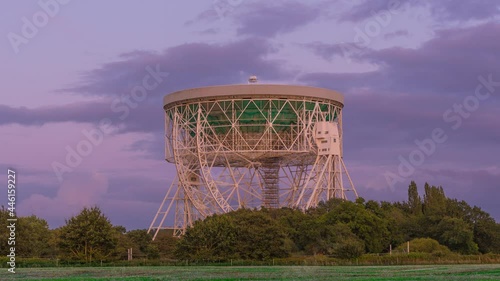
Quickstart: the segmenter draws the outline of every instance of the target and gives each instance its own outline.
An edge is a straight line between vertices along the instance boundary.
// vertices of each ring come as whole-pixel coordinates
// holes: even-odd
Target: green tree
[[[9,254],[9,249],[13,246],[8,244],[9,234],[9,230],[7,227],[7,219],[9,219],[9,211],[2,205],[1,209],[0,210],[0,219],[2,223],[0,229],[0,240],[1,238],[0,245],[0,254],[3,256]]]
[[[426,217],[433,221],[439,221],[446,214],[447,200],[442,187],[431,186],[427,183],[425,183],[424,191],[425,191],[424,197],[424,201],[423,210]]]
[[[153,234],[148,234],[146,229],[138,229],[136,230],[132,230],[126,233],[126,235],[133,244],[133,249],[134,255],[138,254],[140,256],[146,256],[149,258],[159,258],[159,253],[151,247]],[[155,253],[150,253],[150,250],[154,252]]]
[[[305,212],[308,214],[317,217],[325,214],[333,210],[347,200],[336,198],[332,198],[332,199],[325,201],[323,201],[319,202],[317,207],[315,208],[310,209]],[[365,200],[361,198],[360,200]]]
[[[148,247],[152,240],[152,235],[147,233],[147,229],[139,229],[135,230],[132,230],[126,233],[126,234],[129,238],[141,252],[146,252]]]
[[[202,260],[206,259],[215,260],[215,259],[226,260],[235,257],[236,251],[236,242],[237,232],[236,225],[232,217],[225,215],[213,215],[201,221],[196,221],[192,227],[188,228],[176,246],[175,251],[175,256],[180,259]]]
[[[487,220],[480,220],[474,224],[473,233],[474,231],[474,242],[476,242],[478,246],[478,250],[482,253],[496,253],[496,254],[500,253],[500,225],[493,221]]]
[[[442,220],[441,220],[437,226],[437,231],[436,236],[441,244],[445,245],[453,251],[459,252],[463,254],[474,254],[478,253],[478,247],[474,240],[473,231],[470,226],[463,219],[446,217]]]
[[[289,255],[290,248],[288,244],[286,233],[281,228],[279,223],[271,217],[270,212],[266,210],[254,211],[245,209],[241,209],[230,213],[222,215],[214,215],[209,217],[202,221],[195,222],[193,226],[187,230],[185,234],[176,245],[175,256],[181,259],[191,259],[200,260],[204,259],[213,260],[225,260],[237,258],[243,259],[264,260],[276,257],[285,257]]]
[[[270,212],[266,210],[256,211],[242,209],[228,214],[235,219],[234,220],[237,226],[236,247],[238,255],[244,259],[263,260],[288,256],[290,250],[285,243],[287,238],[286,234],[280,227],[279,223],[270,216]]]
[[[325,223],[332,225],[339,223],[344,223],[349,226],[351,230],[355,235],[363,240],[366,248],[366,251],[372,253],[380,253],[389,246],[390,241],[389,232],[387,228],[387,221],[380,217],[374,214],[374,212],[367,210],[362,199],[358,198],[357,202],[344,201],[329,212],[323,216]]]
[[[497,224],[491,216],[480,208],[476,206],[472,207],[465,201],[459,201],[456,199],[447,199],[447,208],[446,215],[450,217],[462,219],[469,225],[469,229],[473,229],[474,242],[476,242],[481,253],[490,253],[488,252],[496,253],[500,252],[500,232]]]
[[[98,207],[89,208],[85,207],[78,215],[66,220],[66,225],[61,228],[60,233],[60,246],[61,250],[68,252],[71,258],[89,262],[108,259],[115,249],[117,242],[116,229],[114,229],[111,223]]]
[[[299,230],[301,235],[297,243],[300,249],[304,250],[306,254],[314,255],[321,254],[326,255],[331,254],[331,247],[334,242],[335,237],[336,233],[332,230],[333,226],[323,222],[318,218],[309,217],[308,219],[301,223]]]
[[[392,245],[398,245],[404,242],[409,240],[412,234],[411,228],[409,226],[409,222],[410,218],[406,212],[404,212],[402,208],[399,208],[397,204],[392,204],[388,202],[381,202],[382,219],[387,222],[387,229],[389,233],[388,238],[388,243]]]
[[[159,232],[155,240],[151,242],[146,249],[146,251],[149,257],[158,257],[164,259],[173,259],[175,256],[175,252],[176,246],[179,240],[179,238],[172,236],[172,233],[164,232]]]
[[[422,215],[422,202],[420,197],[418,193],[417,184],[413,181],[412,181],[409,186],[408,191],[408,204],[409,210],[412,215],[418,216]]]
[[[64,257],[65,256],[61,254],[60,248],[61,240],[60,235],[61,237],[61,228],[51,229],[50,232],[49,239],[47,243],[48,249],[47,253],[47,257],[56,258]]]
[[[500,253],[500,225],[496,223],[494,219],[486,212],[477,206],[471,207],[463,201],[462,205],[467,205],[466,211],[463,217],[473,228],[474,236],[474,242],[476,242],[481,253]]]
[[[110,256],[112,259],[119,260],[124,260],[128,259],[128,249],[133,248],[134,244],[129,238],[126,234],[126,228],[122,226],[114,226],[113,228],[112,235],[114,236],[115,244],[114,250]],[[133,257],[139,256],[142,254],[139,252],[133,251]]]
[[[364,252],[365,248],[364,243],[361,239],[357,238],[357,236],[352,236],[354,237],[349,237],[337,243],[332,253],[332,256],[339,258],[346,259],[351,259],[360,257]]]
[[[300,210],[288,208],[283,208],[279,209],[270,210],[271,215],[274,219],[278,221],[280,227],[285,233],[287,237],[286,244],[287,242],[287,246],[291,252],[296,252],[300,250],[304,250],[305,245],[310,238],[304,235],[304,231],[306,231],[311,228],[306,226],[302,227],[302,225],[308,222],[313,220],[311,215],[306,214]]]
[[[349,259],[356,258],[360,256],[364,253],[365,246],[363,241],[354,234],[351,230],[348,225],[341,223],[335,225],[330,227],[330,231],[333,235],[328,246],[328,254],[338,258]]]
[[[18,218],[17,229],[16,252],[19,256],[24,257],[41,257],[42,255],[46,255],[49,251],[48,246],[48,242],[50,238],[50,233],[48,223],[44,220],[33,215],[31,216]]]
[[[302,221],[297,225],[297,235],[294,241],[298,248],[305,251],[309,254],[326,254],[326,250],[324,246],[325,242],[323,240],[328,239],[329,233],[327,228],[326,230],[327,224],[321,222],[317,219],[309,215]]]

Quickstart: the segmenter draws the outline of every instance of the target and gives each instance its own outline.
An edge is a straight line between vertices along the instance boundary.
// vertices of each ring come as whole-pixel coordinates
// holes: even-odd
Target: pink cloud
[[[48,220],[52,222],[56,221],[60,223],[65,219],[77,214],[83,207],[87,207],[95,205],[100,202],[102,197],[107,193],[108,187],[108,178],[102,174],[98,173],[90,174],[73,174],[63,181],[55,197],[49,197],[35,193],[21,202],[18,209],[21,216],[35,214],[40,217]]]

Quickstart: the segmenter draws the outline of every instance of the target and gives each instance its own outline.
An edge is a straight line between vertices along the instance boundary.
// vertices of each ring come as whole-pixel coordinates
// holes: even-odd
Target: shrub
[[[429,238],[417,238],[410,241],[410,252],[413,253],[415,252],[420,253],[430,253],[436,256],[444,256],[451,253],[451,252],[446,246],[439,244],[439,242],[433,239]],[[407,243],[403,243],[395,249],[401,251],[406,251],[407,247]]]

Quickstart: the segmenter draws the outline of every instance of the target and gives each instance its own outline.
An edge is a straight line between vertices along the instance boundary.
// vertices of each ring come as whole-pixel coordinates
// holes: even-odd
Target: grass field
[[[22,268],[17,270],[15,274],[8,273],[6,268],[4,273],[0,274],[0,280],[68,280],[72,281],[81,280],[124,280],[128,281],[137,280],[500,280],[500,265],[449,265],[393,266],[236,266],[232,267],[204,266],[176,267],[113,267],[91,268]]]

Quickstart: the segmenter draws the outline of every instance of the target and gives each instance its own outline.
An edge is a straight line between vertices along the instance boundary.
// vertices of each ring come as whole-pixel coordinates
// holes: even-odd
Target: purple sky
[[[344,123],[345,141],[344,159],[360,195],[370,200],[405,201],[408,183],[415,179],[422,193],[424,182],[443,186],[447,195],[479,206],[500,220],[500,174],[500,17],[499,2],[494,0],[472,1],[359,0],[315,1],[251,1],[221,0],[197,2],[185,1],[83,1],[42,0],[5,2],[0,10],[0,40],[0,170],[15,167],[18,173],[17,211],[19,215],[35,214],[47,220],[51,227],[57,227],[85,206],[98,204],[114,223],[131,229],[148,227],[175,173],[175,166],[164,161],[162,96],[175,90],[208,85],[245,83],[249,75],[257,75],[262,83],[304,84],[339,90],[345,95]],[[88,149],[85,135],[105,127],[107,132]],[[416,143],[431,138],[437,129],[442,135],[439,142],[432,141],[425,155]],[[79,148],[87,154],[80,159],[66,159],[69,152]],[[55,162],[69,168],[62,176],[54,171]],[[407,160],[412,171],[398,171]],[[6,192],[0,199],[0,204],[7,204]]]

